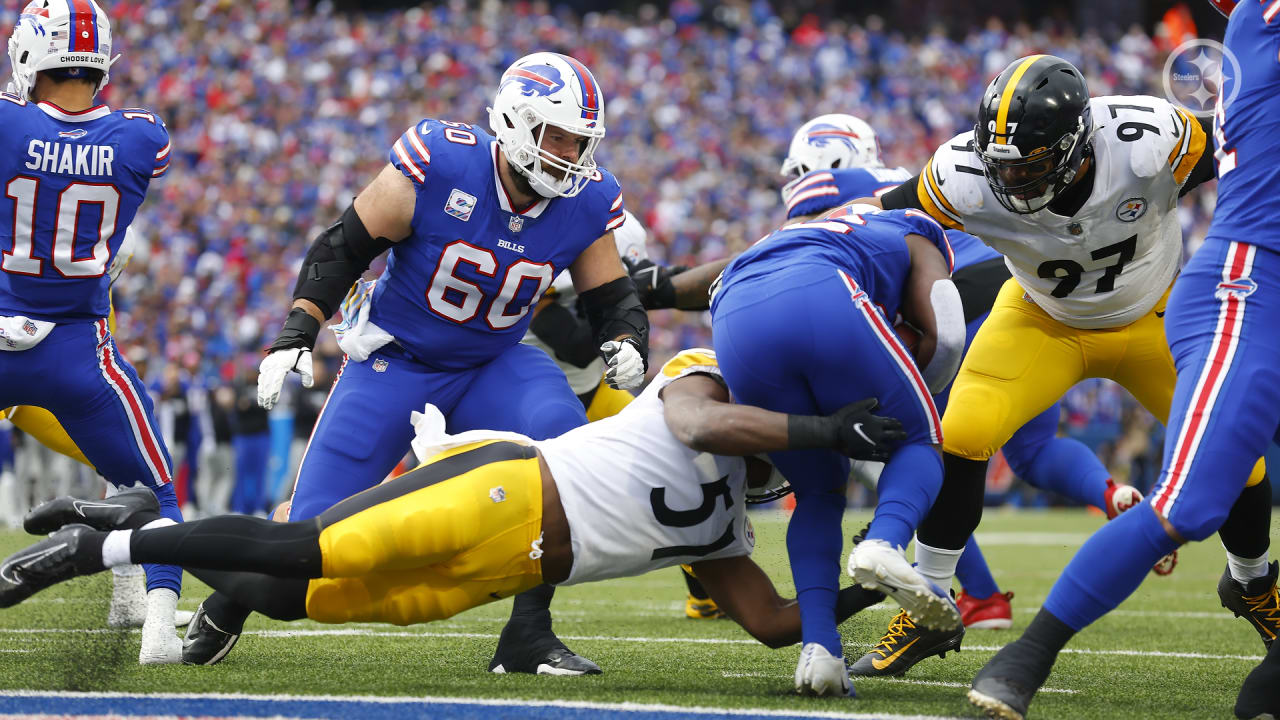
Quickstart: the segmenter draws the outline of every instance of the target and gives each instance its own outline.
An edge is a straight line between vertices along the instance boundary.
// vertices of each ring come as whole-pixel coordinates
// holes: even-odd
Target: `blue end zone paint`
[[[926,718],[919,716],[857,714],[853,707],[808,713],[758,709],[723,710],[656,705],[598,703],[566,701],[492,701],[463,698],[387,698],[268,696],[202,695],[138,695],[99,693],[45,693],[27,692],[0,694],[0,715],[115,716],[181,716],[189,719],[239,717],[367,719],[372,720],[399,720],[422,717],[468,720],[499,720],[506,717],[539,720],[670,720],[693,717],[703,720],[741,720],[745,717],[768,717],[783,720],[807,720],[813,718],[843,718],[861,720]]]

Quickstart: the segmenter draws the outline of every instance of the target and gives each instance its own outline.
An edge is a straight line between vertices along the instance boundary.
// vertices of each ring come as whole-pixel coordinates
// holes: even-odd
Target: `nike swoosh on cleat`
[[[73,502],[73,508],[81,517],[85,517],[84,508],[124,508],[125,505],[77,500]]]
[[[876,444],[863,432],[862,427],[863,424],[859,422],[853,425],[853,429],[863,440],[869,444],[874,446]]]
[[[872,662],[873,667],[878,670],[883,670],[888,667],[909,648],[921,638],[917,637],[907,644],[890,655],[882,659],[873,659]]]
[[[66,547],[66,542],[61,544],[45,549],[40,552],[25,556],[16,558],[0,567],[0,578],[9,582],[18,583],[22,581],[15,577],[10,576],[10,572],[14,567],[24,563],[29,563],[38,561]]]

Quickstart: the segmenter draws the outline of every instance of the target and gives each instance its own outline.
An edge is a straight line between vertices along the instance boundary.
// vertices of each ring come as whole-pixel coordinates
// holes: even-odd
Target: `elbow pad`
[[[934,353],[928,364],[922,371],[926,383],[933,394],[941,392],[955,376],[963,356],[967,333],[963,305],[957,288],[949,278],[935,281],[931,289],[930,296],[937,332],[937,341]]]
[[[633,339],[642,358],[647,364],[649,322],[630,276],[624,276],[581,293],[580,298],[598,345],[622,336],[628,336]]]
[[[351,204],[338,221],[320,233],[307,252],[294,291],[293,299],[306,299],[316,304],[327,318],[334,313],[351,287],[368,268],[373,259],[391,247],[392,243],[388,238],[372,238]]]

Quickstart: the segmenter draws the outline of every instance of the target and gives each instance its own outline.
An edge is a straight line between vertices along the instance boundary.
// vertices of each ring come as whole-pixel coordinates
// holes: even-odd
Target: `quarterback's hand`
[[[896,418],[878,416],[870,412],[879,404],[875,398],[865,398],[842,408],[832,415],[824,416],[788,415],[789,449],[825,448],[834,449],[853,459],[887,462],[896,446],[907,438],[901,424]]]
[[[637,343],[630,338],[625,338],[621,341],[610,341],[603,344],[600,349],[608,369],[605,374],[605,381],[611,388],[628,390],[638,387],[644,380],[647,364],[639,351]]]
[[[271,409],[278,400],[285,377],[291,371],[299,372],[303,386],[309,388],[313,386],[312,354],[310,350],[303,348],[291,348],[270,352],[260,364],[257,391],[258,404],[265,409]]]

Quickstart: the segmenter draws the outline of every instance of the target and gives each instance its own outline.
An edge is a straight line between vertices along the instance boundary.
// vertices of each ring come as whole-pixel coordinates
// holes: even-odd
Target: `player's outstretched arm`
[[[643,382],[647,366],[649,322],[633,282],[624,270],[612,231],[608,232],[586,248],[570,266],[570,275],[582,301],[591,327],[600,345],[600,351],[607,365],[605,380],[612,388],[633,389]]]
[[[748,556],[701,561],[692,564],[696,576],[718,606],[755,638],[770,648],[780,648],[798,643],[802,637],[799,607],[794,599],[780,597],[767,574]],[[842,622],[854,614],[883,600],[885,595],[856,585],[840,590],[837,601],[837,622]]]
[[[878,403],[870,398],[849,405],[829,416],[792,415],[729,402],[728,392],[720,381],[707,374],[693,374],[674,381],[661,390],[666,423],[677,439],[694,450],[732,456],[747,456],[784,450],[822,448],[836,450],[854,459],[887,460],[893,448],[906,437],[897,419],[876,416],[870,412]]]
[[[368,268],[373,259],[410,234],[416,195],[413,183],[389,163],[359,195],[338,221],[320,233],[306,253],[294,291],[294,301],[285,324],[261,364],[258,385],[258,403],[269,410],[278,400],[285,376],[290,372],[299,372],[305,387],[312,386],[311,352],[319,335],[321,323],[334,313],[351,287]]]

